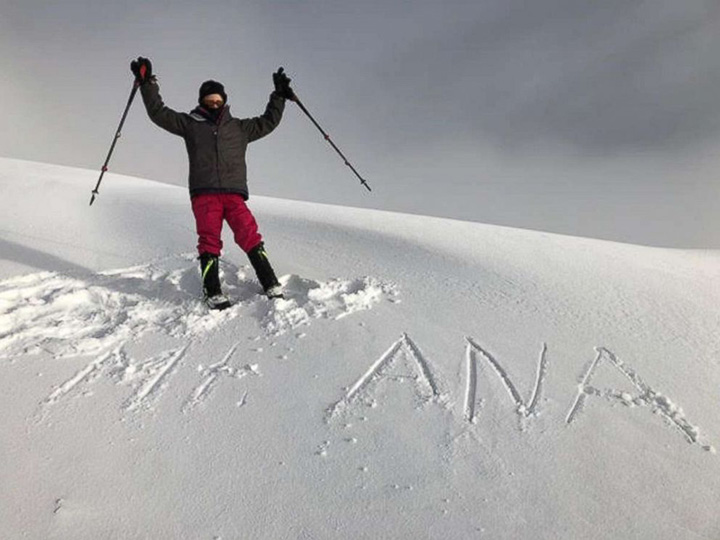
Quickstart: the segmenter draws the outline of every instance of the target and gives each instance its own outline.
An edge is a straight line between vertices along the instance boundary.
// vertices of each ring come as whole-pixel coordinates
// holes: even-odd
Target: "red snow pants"
[[[192,198],[192,208],[196,223],[196,228],[198,236],[198,254],[207,253],[220,256],[223,245],[221,234],[223,221],[227,221],[234,235],[234,240],[243,251],[247,253],[259,244],[262,240],[256,221],[241,195],[237,194],[223,193],[219,194],[206,194],[198,195]]]

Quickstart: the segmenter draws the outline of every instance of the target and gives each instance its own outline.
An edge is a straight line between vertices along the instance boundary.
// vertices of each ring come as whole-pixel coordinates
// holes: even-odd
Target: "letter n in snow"
[[[495,357],[483,348],[472,339],[467,337],[466,364],[467,371],[465,403],[465,418],[467,422],[475,423],[477,419],[477,392],[478,366],[481,361],[487,363],[498,377],[505,388],[516,407],[516,413],[520,416],[521,420],[529,418],[536,412],[542,390],[542,386],[547,372],[547,348],[545,343],[543,345],[538,363],[536,380],[528,401],[524,400],[510,378],[507,372]]]

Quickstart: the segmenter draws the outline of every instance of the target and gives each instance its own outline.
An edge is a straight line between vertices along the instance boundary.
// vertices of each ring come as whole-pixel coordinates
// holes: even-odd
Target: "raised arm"
[[[152,66],[149,59],[140,57],[131,63],[131,70],[140,84],[140,88],[146,110],[151,120],[155,124],[169,132],[179,136],[184,136],[187,124],[187,120],[186,116],[171,109],[164,104],[159,92],[159,86],[155,77],[152,73]]]
[[[273,75],[273,79],[275,90],[271,95],[269,102],[264,113],[258,117],[240,121],[244,129],[248,134],[249,142],[256,140],[270,133],[280,122],[284,108],[286,99],[293,99],[294,93],[290,86],[291,79],[284,73],[284,69],[281,67]]]
[[[241,125],[243,129],[248,135],[249,142],[255,141],[268,134],[275,129],[281,120],[285,104],[285,99],[276,92],[272,92],[269,101],[263,114],[257,117],[240,120]]]

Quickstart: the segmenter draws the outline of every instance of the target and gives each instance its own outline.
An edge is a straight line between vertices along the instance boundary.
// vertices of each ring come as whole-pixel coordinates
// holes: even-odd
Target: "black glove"
[[[130,66],[131,70],[135,77],[136,82],[142,84],[149,80],[152,76],[152,66],[151,61],[147,58],[142,57],[138,57],[137,60],[132,61]]]
[[[273,82],[275,87],[275,91],[282,97],[286,99],[294,99],[295,95],[293,91],[290,87],[291,80],[284,72],[284,68],[280,67],[277,72],[273,73]]]

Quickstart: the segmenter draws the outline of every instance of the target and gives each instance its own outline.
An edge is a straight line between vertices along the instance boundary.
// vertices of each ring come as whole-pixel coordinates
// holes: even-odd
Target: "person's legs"
[[[206,194],[197,196],[192,198],[192,208],[196,223],[196,229],[198,236],[198,243],[197,247],[199,255],[205,253],[220,256],[223,245],[221,235],[224,211],[222,201],[219,195],[211,194]]]
[[[262,237],[259,232],[257,223],[252,213],[241,196],[234,194],[222,195],[224,204],[224,216],[234,235],[234,239],[238,246],[246,253],[262,242]]]
[[[222,289],[219,277],[219,258],[222,248],[221,236],[223,216],[223,208],[222,201],[215,195],[208,194],[192,197],[192,208],[195,218],[198,237],[198,247],[203,292],[208,305],[215,309],[223,309],[230,305],[226,298],[222,295]]]
[[[228,195],[225,201],[225,216],[234,234],[235,241],[246,253],[266,294],[271,298],[282,297],[282,290],[267,256],[261,236],[258,231],[258,227],[254,217],[240,195]]]
[[[206,304],[212,309],[225,309],[231,306],[231,304],[227,297],[223,295],[219,277],[219,258],[215,255],[204,253],[199,256],[200,261],[201,275],[204,297]]]
[[[208,253],[204,253],[199,256],[204,296],[210,298],[222,294],[222,289],[219,277],[219,258],[215,255]]]
[[[261,242],[248,253],[248,257],[264,290],[268,297],[273,298],[283,297],[282,290],[271,265],[263,243]]]

